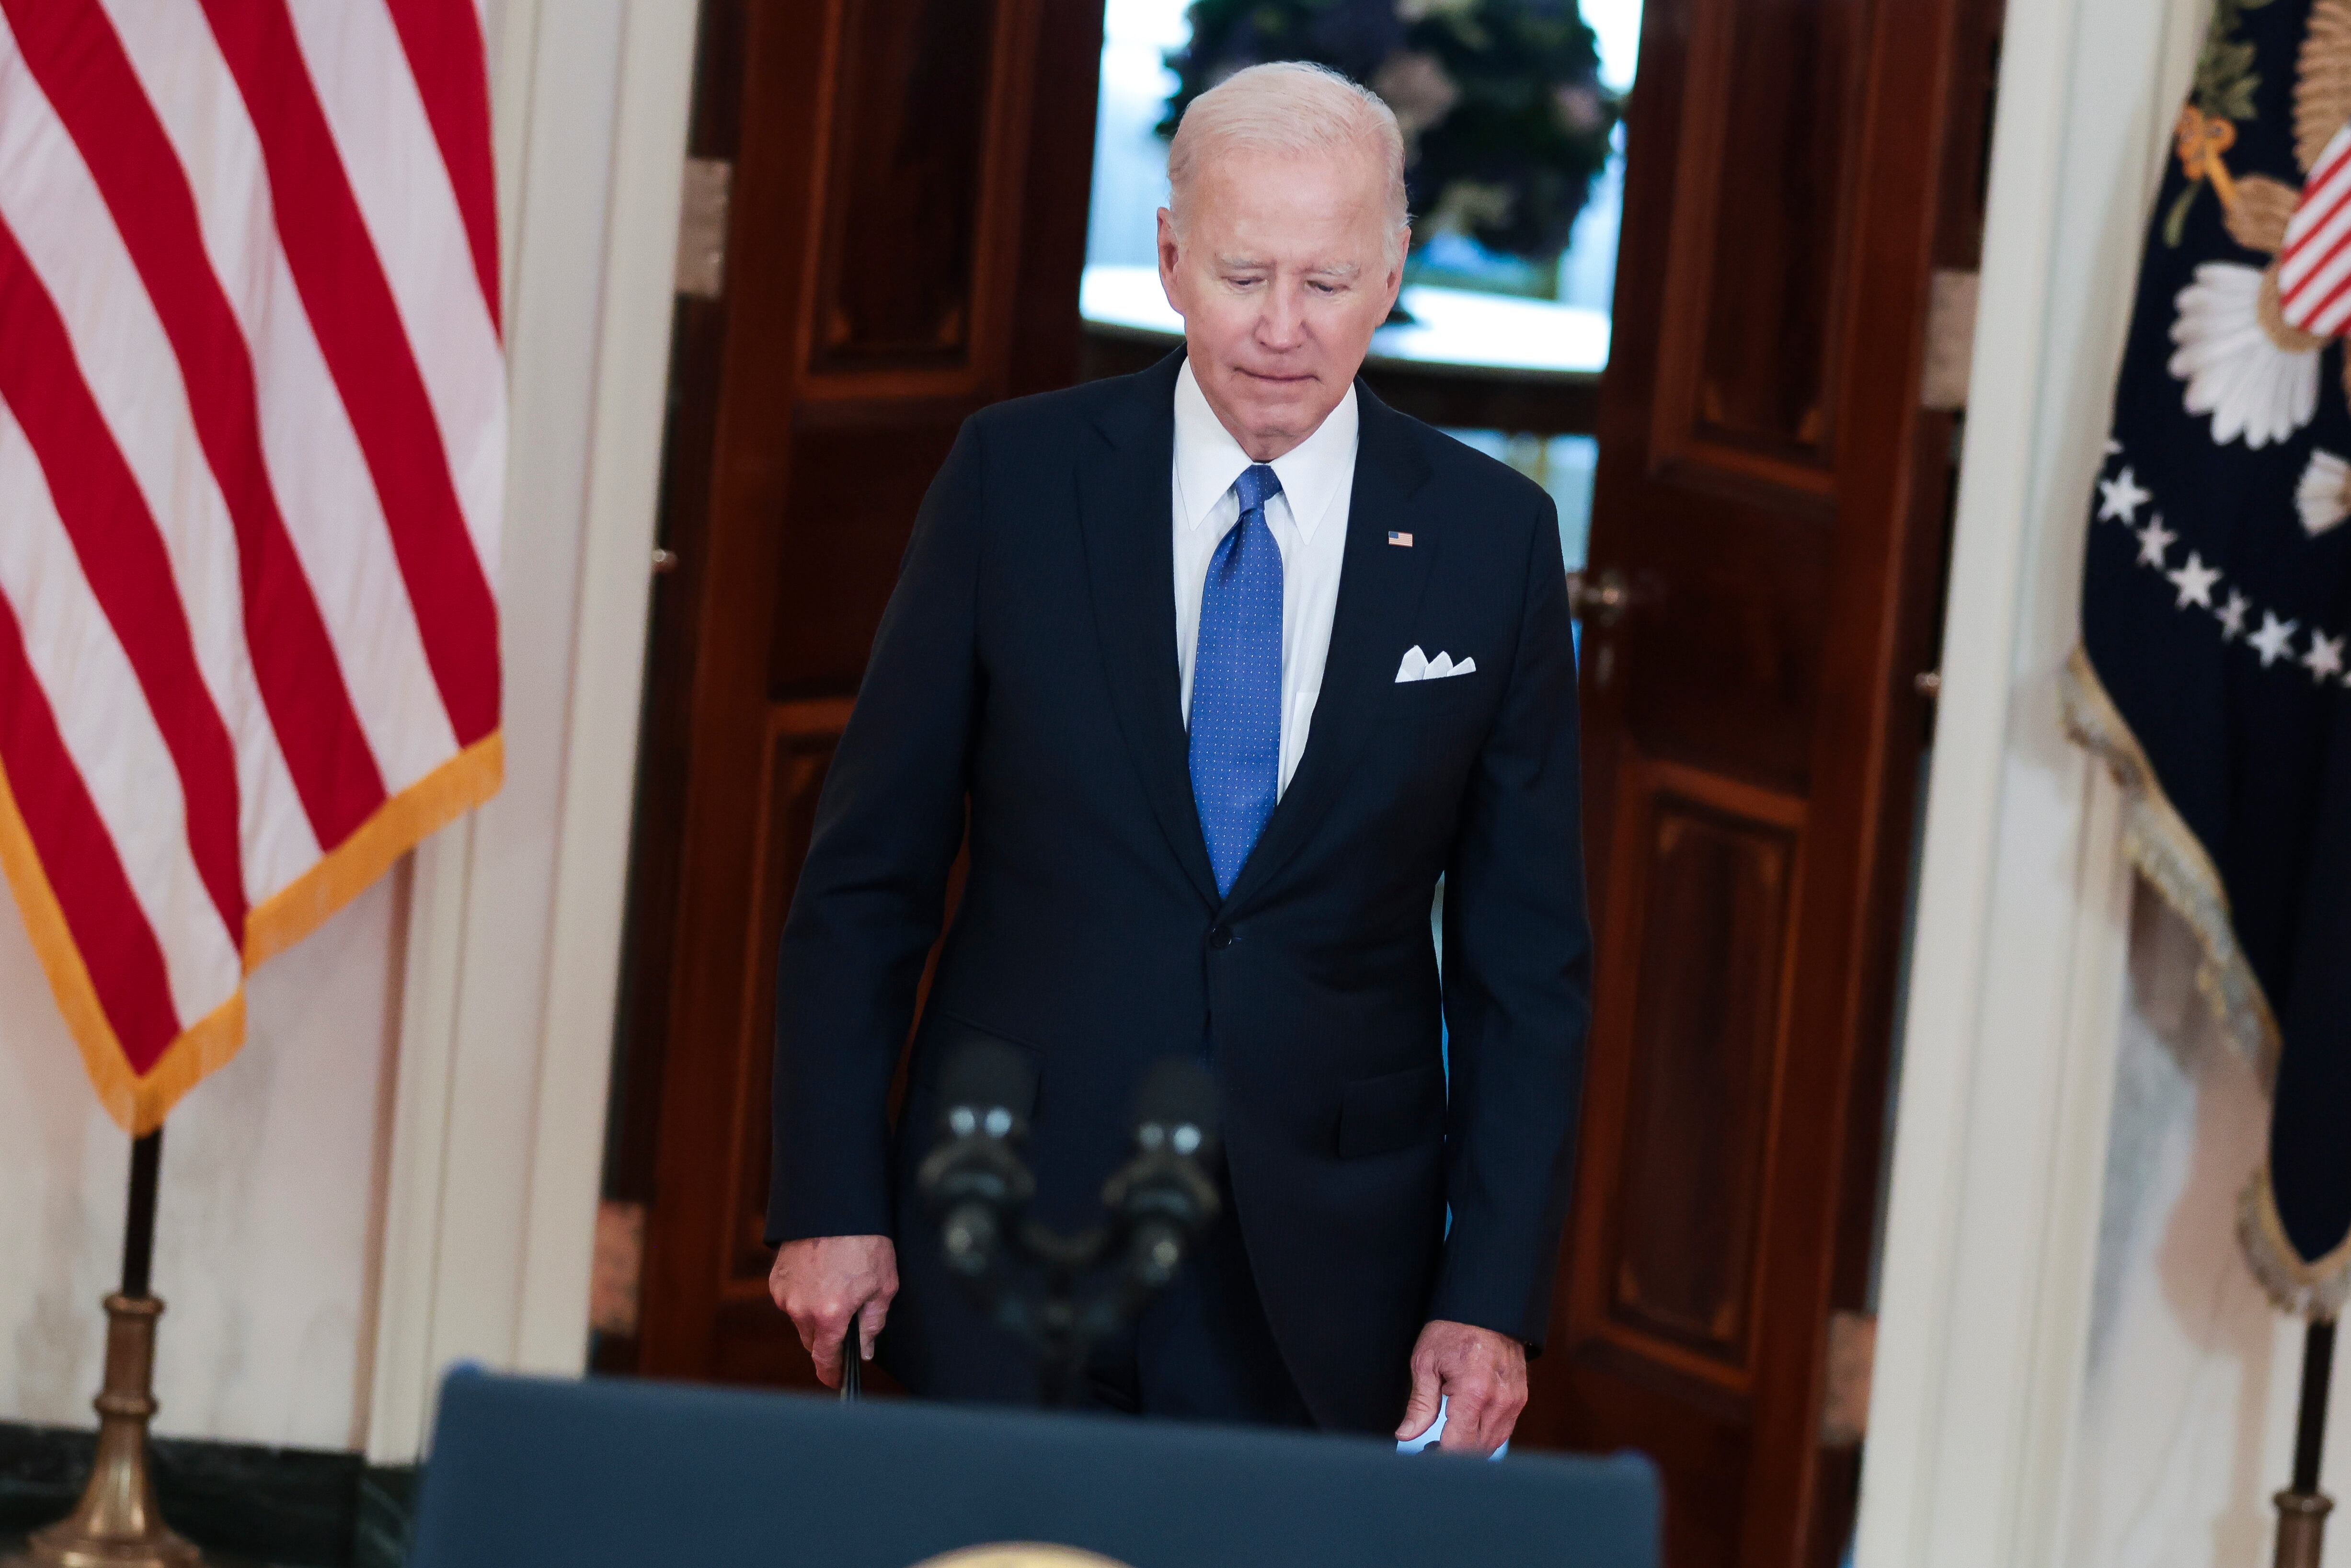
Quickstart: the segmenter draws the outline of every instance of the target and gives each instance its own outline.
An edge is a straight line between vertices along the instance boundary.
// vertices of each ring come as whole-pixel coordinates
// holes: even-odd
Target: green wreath
[[[1543,262],[1558,256],[1610,152],[1612,134],[1622,115],[1622,99],[1599,83],[1597,42],[1573,0],[1192,0],[1190,44],[1165,56],[1180,83],[1157,130],[1166,138],[1194,98],[1238,68],[1270,60],[1301,59],[1325,65],[1371,87],[1395,111],[1405,134],[1407,193],[1416,219],[1416,246],[1440,231],[1466,235],[1491,252]]]

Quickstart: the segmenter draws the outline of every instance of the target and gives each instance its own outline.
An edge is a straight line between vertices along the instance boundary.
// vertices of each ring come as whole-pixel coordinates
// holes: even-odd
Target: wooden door
[[[608,1196],[642,1204],[646,1219],[636,1331],[599,1344],[600,1368],[749,1383],[809,1383],[807,1359],[765,1290],[773,958],[817,799],[923,494],[965,416],[989,402],[1073,380],[1102,25],[1101,0],[705,0],[690,152],[734,164],[721,298],[679,301],[662,540],[674,560],[657,596]]]
[[[1996,0],[1648,0],[1628,132],[1628,178],[1612,361],[1604,382],[1590,576],[1583,649],[1587,820],[1598,959],[1583,1143],[1550,1354],[1535,1364],[1529,1441],[1649,1451],[1666,1477],[1668,1562],[1677,1568],[1832,1563],[1844,1543],[1858,1456],[1824,1437],[1823,1403],[1832,1315],[1864,1306],[1904,887],[1927,702],[1916,681],[1932,662],[1950,473],[1951,416],[1920,409],[1931,274],[1974,265]]]

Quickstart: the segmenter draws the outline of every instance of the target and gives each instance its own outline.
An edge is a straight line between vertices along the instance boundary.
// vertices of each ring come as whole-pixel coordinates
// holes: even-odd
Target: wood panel
[[[843,16],[841,61],[833,74],[833,154],[826,204],[811,368],[820,371],[898,365],[966,366],[971,354],[978,216],[989,195],[987,112],[999,65],[995,24],[1004,7],[988,0],[925,0],[912,6],[854,0]]]
[[[1688,317],[1670,319],[1663,352],[1667,392],[1656,411],[1661,435],[1670,430],[1683,457],[1725,459],[1724,446],[1782,458],[1781,480],[1816,489],[1789,469],[1825,471],[1830,461],[1844,236],[1851,223],[1858,147],[1850,133],[1858,89],[1864,0],[1751,0],[1701,8],[1691,52],[1692,101],[1699,110],[1688,129],[1669,290],[1700,307]]]
[[[759,789],[763,805],[750,856],[756,877],[742,964],[745,993],[734,1055],[732,1117],[723,1151],[732,1171],[722,1229],[726,1242],[720,1293],[722,1318],[738,1321],[758,1344],[732,1347],[768,1366],[784,1351],[789,1381],[802,1382],[806,1364],[789,1362],[789,1346],[772,1343],[777,1326],[766,1282],[774,1250],[763,1239],[772,1161],[770,1122],[777,954],[797,880],[810,843],[819,800],[834,753],[853,708],[853,698],[838,697],[774,703],[768,710],[768,737]],[[949,918],[960,899],[966,865],[959,860],[951,873],[943,903]],[[935,950],[918,982],[917,1000],[927,992],[936,961]],[[893,1092],[893,1114],[904,1089],[903,1068]]]
[[[804,412],[786,436],[792,458],[787,500],[778,525],[778,571],[768,674],[770,695],[778,701],[857,688],[872,638],[896,578],[917,507],[970,405],[958,402],[935,407],[925,400],[900,420],[883,420],[867,412],[852,421],[810,422]]]
[[[772,706],[760,792],[764,803],[751,855],[758,873],[743,962],[746,993],[736,1045],[735,1106],[729,1145],[734,1169],[725,1230],[730,1240],[726,1267],[726,1294],[766,1301],[765,1282],[772,1253],[763,1236],[772,1157],[769,1120],[775,986],[774,962],[791,894],[810,841],[819,796],[852,703],[837,698]]]
[[[766,1299],[764,1229],[774,953],[831,748],[849,711],[921,497],[962,419],[987,402],[1072,381],[1101,29],[1101,0],[706,0],[692,149],[736,163],[724,300],[681,302],[664,493],[663,540],[679,558],[657,595],[644,769],[636,829],[620,1089],[608,1192],[649,1203],[639,1334],[598,1347],[600,1367],[698,1378],[805,1385],[810,1373],[790,1326]]]
[[[1683,492],[1692,504],[1644,517],[1641,549],[1614,563],[1630,577],[1635,612],[1592,648],[1592,673],[1623,699],[1618,708],[1643,750],[1802,796],[1811,782],[1829,613],[1829,528],[1805,507],[1792,511],[1765,509],[1746,494],[1734,500],[1713,483],[1693,482]],[[1599,468],[1605,473],[1613,458],[1604,435]]]
[[[831,0],[833,51],[820,110],[827,178],[811,235],[810,293],[803,308],[804,400],[956,396],[987,402],[986,389],[1001,384],[1010,336],[1015,259],[1005,253],[1019,245],[1035,51],[1043,0]]]
[[[1686,794],[1646,781],[1623,805],[1645,817],[1636,873],[1628,865],[1625,880],[1641,904],[1629,956],[1656,967],[1618,982],[1635,1005],[1622,1191],[1613,1217],[1610,1319],[1663,1351],[1678,1343],[1718,1364],[1740,1388],[1751,1371],[1751,1339],[1765,1148],[1782,1039],[1780,1006],[1796,835],[1788,826],[1743,816],[1698,774]]]
[[[1597,988],[1602,1008],[1595,1032],[1628,1040],[1630,1049],[1600,1056],[1587,1090],[1587,1167],[1604,1185],[1584,1195],[1574,1249],[1591,1260],[1574,1273],[1568,1327],[1578,1341],[1605,1343],[1615,1363],[1708,1404],[1743,1399],[1752,1385],[1770,1131],[1784,1050],[1784,988],[1802,801],[1628,752],[1616,789],[1612,879],[1603,927],[1632,936],[1607,948]]]

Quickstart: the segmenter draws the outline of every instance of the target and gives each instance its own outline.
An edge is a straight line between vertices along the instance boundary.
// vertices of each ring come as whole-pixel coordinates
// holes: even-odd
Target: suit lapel
[[[1172,544],[1173,398],[1180,351],[1131,380],[1132,396],[1110,404],[1096,418],[1104,441],[1091,444],[1078,465],[1080,509],[1092,604],[1114,711],[1129,753],[1172,849],[1208,905],[1217,904],[1215,882],[1191,789],[1176,639]]]
[[[1410,502],[1429,474],[1410,423],[1378,401],[1360,382],[1358,449],[1338,595],[1323,679],[1301,763],[1223,906],[1236,910],[1271,881],[1326,816],[1362,747],[1379,727],[1442,530]],[[1403,549],[1387,543],[1390,531],[1415,534],[1414,546]]]

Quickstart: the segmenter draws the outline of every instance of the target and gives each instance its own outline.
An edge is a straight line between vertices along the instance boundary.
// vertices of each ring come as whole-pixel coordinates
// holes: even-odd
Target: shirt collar
[[[1186,528],[1198,528],[1252,462],[1217,417],[1199,386],[1187,359],[1180,369],[1174,397],[1176,475],[1182,520]],[[1301,535],[1311,540],[1344,480],[1351,475],[1356,456],[1359,417],[1357,392],[1351,383],[1339,404],[1303,442],[1271,463]]]

